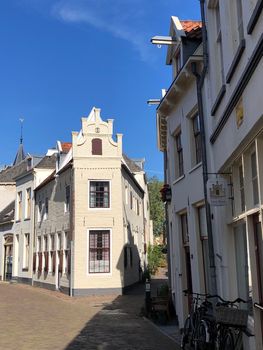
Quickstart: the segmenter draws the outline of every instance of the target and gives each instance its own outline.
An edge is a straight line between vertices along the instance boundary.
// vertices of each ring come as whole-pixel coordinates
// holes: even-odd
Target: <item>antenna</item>
[[[23,125],[24,119],[23,118],[19,118],[19,120],[21,124],[21,129],[20,144],[24,143],[23,142]]]

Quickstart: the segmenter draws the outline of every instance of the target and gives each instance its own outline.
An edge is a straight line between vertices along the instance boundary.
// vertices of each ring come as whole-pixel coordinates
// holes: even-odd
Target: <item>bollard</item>
[[[147,317],[149,317],[151,310],[151,285],[149,279],[146,279],[145,288],[145,308]]]

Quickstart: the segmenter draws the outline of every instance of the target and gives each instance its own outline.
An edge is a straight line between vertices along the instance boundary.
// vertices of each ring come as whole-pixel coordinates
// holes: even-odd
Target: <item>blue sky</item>
[[[71,141],[71,131],[78,131],[80,127],[80,117],[88,115],[93,105],[101,109],[103,119],[114,118],[114,133],[124,133],[123,144],[125,153],[132,158],[146,157],[145,167],[148,175],[162,177],[163,166],[162,155],[156,148],[156,134],[155,107],[147,106],[146,101],[150,98],[160,98],[162,88],[167,88],[171,82],[171,67],[165,65],[166,47],[160,49],[150,44],[150,38],[155,35],[168,35],[171,15],[175,15],[182,19],[199,19],[199,0],[29,0],[9,0],[1,2],[0,21],[1,25],[0,38],[1,51],[0,62],[0,165],[13,163],[19,142],[20,132],[19,118],[24,117],[24,145],[26,152],[33,154],[45,154],[46,150],[54,146],[56,140]]]

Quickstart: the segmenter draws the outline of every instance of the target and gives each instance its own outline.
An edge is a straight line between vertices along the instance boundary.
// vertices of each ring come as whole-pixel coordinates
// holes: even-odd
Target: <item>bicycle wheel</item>
[[[194,342],[194,346],[195,350],[206,350],[210,349],[210,344],[208,343],[207,334],[208,325],[203,321],[201,321],[201,322],[198,326]]]
[[[191,336],[192,331],[191,322],[190,316],[188,316],[185,321],[185,322],[181,338],[181,348],[184,349],[185,349],[186,344],[188,344]]]
[[[223,340],[221,345],[220,343],[220,349],[223,350],[234,350],[235,348],[234,342],[234,338],[232,333],[229,329],[225,334]]]

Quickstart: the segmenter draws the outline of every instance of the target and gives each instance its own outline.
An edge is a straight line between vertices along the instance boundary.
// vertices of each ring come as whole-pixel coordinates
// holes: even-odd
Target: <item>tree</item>
[[[148,182],[149,195],[150,207],[150,217],[152,221],[153,219],[153,232],[154,236],[158,236],[163,233],[164,233],[165,211],[164,205],[162,201],[160,191],[163,186],[163,182],[161,181],[156,177],[151,177]]]

